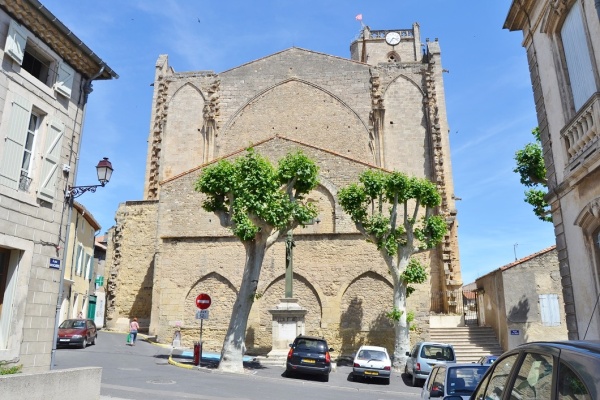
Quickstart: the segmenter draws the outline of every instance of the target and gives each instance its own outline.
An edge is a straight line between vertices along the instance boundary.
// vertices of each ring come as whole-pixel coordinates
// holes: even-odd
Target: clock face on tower
[[[388,32],[385,37],[385,39],[388,44],[393,46],[398,44],[400,42],[401,38],[399,33],[397,32]]]

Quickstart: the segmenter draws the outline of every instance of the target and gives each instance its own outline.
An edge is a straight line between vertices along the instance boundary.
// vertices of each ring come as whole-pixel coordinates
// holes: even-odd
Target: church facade
[[[443,199],[439,212],[447,218],[449,230],[444,242],[437,248],[419,256],[428,268],[429,280],[408,298],[408,310],[414,312],[417,335],[426,339],[431,312],[451,313],[453,300],[447,297],[444,310],[431,310],[430,295],[434,292],[446,292],[461,287],[456,218],[440,48],[437,39],[422,44],[418,23],[408,29],[372,30],[365,26],[350,48],[350,60],[299,48],[291,48],[220,73],[209,71],[175,72],[164,54],[157,59],[151,125],[149,135],[144,200],[122,203],[116,213],[116,225],[111,229],[107,259],[107,328],[126,329],[129,318],[137,317],[160,342],[170,343],[178,330],[183,343],[189,346],[200,337],[200,321],[196,319],[195,296],[205,292],[212,297],[208,320],[203,321],[202,338],[206,351],[221,348],[241,279],[245,258],[243,246],[220,222],[217,216],[200,209],[204,196],[193,189],[202,168],[221,159],[238,157],[251,147],[274,162],[288,153],[301,150],[319,164],[319,186],[306,197],[318,206],[319,214],[313,224],[294,229],[293,296],[305,311],[304,333],[324,336],[339,353],[352,353],[358,345],[367,342],[393,348],[394,330],[385,313],[392,310],[392,283],[386,267],[374,245],[366,242],[340,207],[336,193],[367,169],[399,170],[413,176],[425,177],[436,183]],[[266,254],[248,325],[246,343],[248,353],[265,354],[271,350],[273,329],[271,312],[285,294],[286,244],[284,235]]]

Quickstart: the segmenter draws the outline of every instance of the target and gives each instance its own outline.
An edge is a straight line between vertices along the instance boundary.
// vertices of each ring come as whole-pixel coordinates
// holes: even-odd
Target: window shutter
[[[574,103],[577,112],[596,91],[596,85],[586,35],[583,24],[580,3],[576,2],[571,9],[568,14],[561,30],[561,34],[567,67],[570,80]]]
[[[7,135],[4,139],[4,149],[2,159],[0,163],[0,184],[4,185],[16,190],[18,189],[20,176],[21,167],[29,120],[31,105],[27,100],[15,94],[14,99],[12,104],[8,131]]]
[[[82,248],[81,244],[78,243],[77,245],[76,262],[76,269],[75,274],[78,276],[82,275],[81,274],[81,268],[82,260],[81,262],[82,256]]]
[[[54,199],[56,190],[55,186],[58,173],[58,165],[60,160],[62,147],[61,146],[64,130],[64,125],[61,121],[51,121],[48,127],[45,143],[44,154],[42,162],[41,175],[41,180],[38,192],[38,198],[50,202]]]
[[[58,71],[58,77],[56,82],[54,86],[54,89],[61,94],[69,98],[71,97],[71,93],[74,80],[74,69],[64,62],[59,64]]]
[[[14,60],[20,65],[22,64],[27,38],[27,33],[25,29],[13,20],[11,20],[5,45],[5,52]]]
[[[542,324],[545,326],[560,326],[560,318],[558,296],[557,294],[544,294],[539,296]]]
[[[84,277],[87,279],[91,279],[91,266],[90,259],[91,259],[90,255],[86,253],[85,256],[85,262],[86,266],[85,273]]]

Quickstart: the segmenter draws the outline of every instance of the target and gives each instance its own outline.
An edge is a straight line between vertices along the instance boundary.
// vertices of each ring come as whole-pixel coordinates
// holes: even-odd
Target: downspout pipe
[[[600,0],[595,0],[595,7],[598,15],[599,21],[600,19]]]
[[[55,357],[57,345],[59,324],[64,292],[64,284],[70,235],[70,227],[71,223],[74,198],[68,191],[69,181],[67,177],[65,192],[65,202],[68,209],[67,224],[63,251],[62,264],[55,316],[55,321],[50,367],[51,370],[55,369]],[[80,137],[82,132],[84,124],[86,107],[89,95],[92,91],[92,81],[100,76],[106,67],[102,66],[98,72],[81,85],[78,111],[83,108],[82,116]],[[73,146],[76,133],[77,119],[77,113],[73,123],[72,135],[69,158],[69,165],[72,163],[74,151]],[[75,162],[73,177],[73,185],[76,181],[77,169],[79,164]],[[59,235],[59,244],[60,242],[60,233]],[[79,142],[81,147],[81,139]],[[79,155],[79,148],[77,153]]]

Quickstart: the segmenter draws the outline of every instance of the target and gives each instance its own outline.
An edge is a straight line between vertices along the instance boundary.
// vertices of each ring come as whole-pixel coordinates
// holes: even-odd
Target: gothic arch
[[[296,82],[308,85],[328,95],[336,100],[356,116],[356,118],[360,121],[366,132],[368,134],[369,130],[367,125],[353,109],[337,96],[329,91],[311,82],[296,78],[288,78],[269,87],[259,92],[238,108],[232,115],[223,127],[222,132],[226,132],[238,116],[247,106],[266,94],[267,92],[271,91],[277,87],[292,82]]]
[[[210,279],[214,279],[222,283],[232,290],[237,295],[238,291],[235,286],[231,282],[231,281],[222,275],[216,272],[210,272],[199,279],[194,283],[190,287],[186,294],[186,298],[190,296],[190,294],[194,294],[194,297],[199,293],[193,292],[201,283],[206,281]]]
[[[374,163],[375,159],[374,145],[367,122],[363,121],[355,110],[333,93],[313,83],[295,78],[290,78],[269,87],[257,93],[237,109],[225,123],[219,135],[217,150],[218,156],[229,154],[244,146],[264,140],[276,135],[315,145],[326,150],[368,163]]]
[[[342,210],[337,199],[337,188],[332,182],[319,175],[319,185],[303,197],[308,201],[314,200],[318,211],[318,222],[304,227],[298,226],[293,232],[303,234],[318,233],[332,233],[336,232],[336,217],[342,214]]]
[[[198,164],[198,160],[204,160],[207,153],[207,138],[202,129],[204,125],[203,109],[205,101],[205,97],[197,87],[190,83],[186,83],[176,90],[168,100],[167,115],[165,119],[161,137],[162,144],[160,168],[162,181],[192,168]],[[186,154],[186,157],[181,157],[181,154]]]
[[[399,74],[386,85],[384,90],[383,92],[384,102],[385,100],[385,95],[388,89],[399,79],[403,79],[410,83],[420,92],[424,98],[425,94],[420,85],[412,79],[403,74]]]

